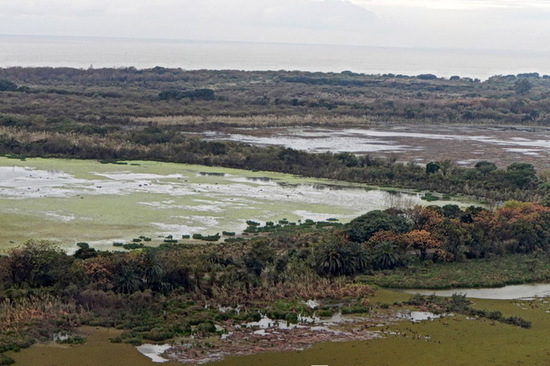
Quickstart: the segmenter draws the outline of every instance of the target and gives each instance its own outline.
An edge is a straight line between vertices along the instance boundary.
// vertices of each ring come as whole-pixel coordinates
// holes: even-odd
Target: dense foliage
[[[203,70],[191,71],[158,67],[141,70],[130,68],[111,69],[25,68],[0,68],[0,90],[9,92],[4,94],[0,114],[35,116],[65,119],[67,124],[87,125],[91,128],[132,123],[137,117],[200,116],[193,123],[208,121],[219,123],[235,123],[230,117],[261,117],[247,121],[260,125],[266,123],[262,117],[315,116],[316,123],[345,117],[357,124],[372,121],[451,123],[533,124],[548,125],[550,120],[549,77],[536,74],[499,75],[482,82],[458,76],[446,79],[427,74],[410,77],[402,75],[366,75],[349,72],[335,73],[317,73],[294,71],[277,71],[247,72],[234,70],[214,71]]]

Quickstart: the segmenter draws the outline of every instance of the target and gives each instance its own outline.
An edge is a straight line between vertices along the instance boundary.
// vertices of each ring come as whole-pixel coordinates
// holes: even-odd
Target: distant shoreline
[[[542,74],[550,74],[550,52],[465,49],[410,48],[370,46],[307,44],[268,43],[220,41],[83,37],[20,35],[0,35],[0,67],[72,67],[81,69],[115,67],[134,67],[141,69],[159,66],[189,70],[234,70],[255,71],[294,70],[318,72],[340,72],[348,70],[359,73],[379,75],[388,73],[408,75],[416,75],[430,73],[446,78],[456,75],[484,80],[491,76],[535,72]]]

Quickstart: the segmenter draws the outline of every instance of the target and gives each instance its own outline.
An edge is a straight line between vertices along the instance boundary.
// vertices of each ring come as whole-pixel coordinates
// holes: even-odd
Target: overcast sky
[[[0,0],[0,35],[44,35],[155,38],[197,40],[252,41],[410,47],[515,49],[550,50],[550,0],[306,0]]]

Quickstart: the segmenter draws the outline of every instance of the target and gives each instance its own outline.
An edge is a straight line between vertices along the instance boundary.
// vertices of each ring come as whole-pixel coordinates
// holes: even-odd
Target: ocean
[[[444,77],[458,75],[484,80],[491,76],[532,72],[550,75],[550,53],[544,52],[524,51],[406,48],[394,48],[351,46],[261,43],[158,40],[101,38],[34,36],[5,36],[0,36],[0,67],[10,67],[14,66],[31,67],[36,66],[86,68],[125,67],[148,68],[159,66],[192,70],[202,69],[273,70],[291,70],[333,72],[350,71],[369,74],[384,74],[389,73],[411,75],[429,73]]]

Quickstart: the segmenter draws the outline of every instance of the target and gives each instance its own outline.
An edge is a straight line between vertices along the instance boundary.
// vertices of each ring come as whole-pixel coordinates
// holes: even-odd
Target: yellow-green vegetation
[[[25,365],[44,366],[48,365],[67,366],[79,365],[94,366],[108,366],[112,365],[131,366],[146,366],[157,365],[148,358],[137,351],[132,345],[123,343],[113,343],[108,340],[119,335],[122,331],[110,328],[91,327],[86,327],[79,328],[79,333],[86,337],[86,342],[81,345],[61,345],[57,343],[41,344],[37,344],[26,350],[19,352],[8,352],[9,356],[15,361],[15,365]],[[162,364],[168,366],[182,365],[181,364],[172,362]]]
[[[157,235],[171,235],[198,234],[211,235],[221,231],[238,232],[244,230],[246,220],[278,221],[284,218],[293,221],[308,219],[324,220],[333,216],[345,221],[367,210],[386,207],[391,203],[387,198],[388,194],[364,185],[319,179],[297,177],[287,174],[245,171],[236,169],[144,161],[134,161],[117,164],[105,164],[92,160],[50,159],[28,159],[24,161],[0,157],[0,165],[7,177],[13,177],[15,168],[18,179],[0,184],[0,224],[2,228],[0,239],[3,248],[15,246],[29,239],[38,238],[51,240],[66,246],[82,241],[95,245],[102,244],[110,247],[113,241],[127,241],[137,236],[144,235],[155,239],[153,245],[163,241]],[[409,201],[420,202],[416,196],[411,196]]]

